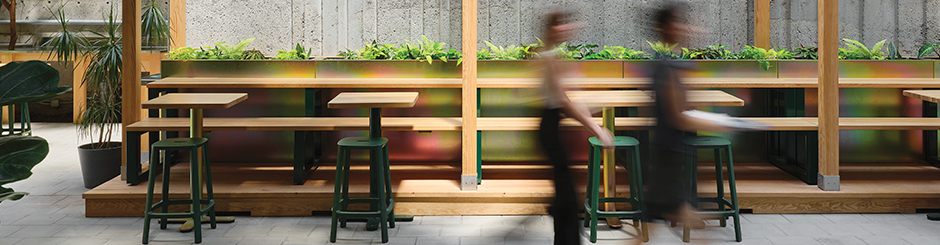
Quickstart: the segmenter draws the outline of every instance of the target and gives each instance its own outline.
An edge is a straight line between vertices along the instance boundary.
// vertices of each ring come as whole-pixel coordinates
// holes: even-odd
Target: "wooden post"
[[[74,66],[72,77],[73,99],[72,98],[73,106],[73,123],[78,125],[81,115],[86,107],[87,93],[87,87],[82,85],[82,81],[90,61],[89,57],[82,56],[77,60],[73,62],[78,62],[78,65]]]
[[[759,48],[763,48],[767,49],[770,48],[770,0],[755,0],[754,5],[754,34],[755,46]]]
[[[478,185],[477,178],[477,136],[476,132],[477,120],[476,106],[477,102],[477,21],[477,0],[463,0],[462,5],[462,52],[463,56],[462,71],[462,161],[461,190],[476,190]]]
[[[170,35],[172,40],[170,44],[170,50],[172,50],[186,46],[186,27],[187,23],[186,14],[186,0],[170,0],[169,5],[169,19],[171,31]]]
[[[839,24],[838,13],[838,0],[818,0],[818,7],[818,59],[819,79],[818,83],[819,133],[819,162],[818,187],[823,190],[836,191],[840,189],[839,172],[839,89],[838,38]]]
[[[122,81],[122,145],[126,150],[127,136],[125,127],[130,124],[139,121],[141,104],[140,99],[140,82],[141,76],[140,72],[141,56],[141,2],[138,0],[124,0],[122,6],[122,37],[123,52]],[[126,151],[122,151],[122,166],[126,166],[126,155]]]
[[[13,54],[7,53],[6,54],[0,53],[0,66],[5,65],[5,64],[13,61]],[[5,107],[0,107],[0,123],[8,123],[8,117],[7,112],[8,108],[4,106]]]

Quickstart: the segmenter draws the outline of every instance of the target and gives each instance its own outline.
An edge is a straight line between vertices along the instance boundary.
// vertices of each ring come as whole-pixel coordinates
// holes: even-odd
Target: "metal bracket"
[[[478,180],[476,175],[461,175],[461,190],[464,191],[473,191],[477,190],[478,183],[477,180]]]
[[[817,185],[819,189],[826,191],[840,191],[840,175],[828,176],[819,173],[817,179]]]

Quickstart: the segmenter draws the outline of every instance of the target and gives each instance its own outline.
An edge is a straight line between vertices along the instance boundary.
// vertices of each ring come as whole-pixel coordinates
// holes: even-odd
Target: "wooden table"
[[[328,108],[370,108],[369,125],[369,137],[382,137],[381,120],[381,108],[410,108],[415,106],[419,92],[342,92],[328,102]],[[377,230],[380,220],[376,219],[370,219],[367,223],[366,230]],[[395,215],[394,219],[397,221],[413,221],[413,215]],[[378,210],[377,206],[371,204],[371,210]],[[369,188],[370,192],[375,191],[382,191]],[[375,196],[373,192],[369,196]]]
[[[224,109],[229,108],[247,99],[248,93],[174,93],[164,95],[140,104],[143,109],[190,109],[190,138],[203,138],[203,109]],[[196,165],[200,174],[195,176],[190,176],[191,179],[198,179],[200,193],[194,193],[193,199],[202,199],[203,182],[202,175],[204,168],[199,156]],[[192,230],[194,226],[194,221],[187,219],[174,220],[175,222],[185,222],[180,228],[181,233]],[[234,217],[217,217],[217,222],[234,222]],[[190,154],[200,154],[199,151]],[[151,165],[150,171],[154,171]]]
[[[605,90],[601,91],[571,91],[565,92],[571,101],[583,103],[590,107],[603,107],[603,126],[612,132],[614,131],[614,107],[632,107],[653,106],[655,102],[653,91],[629,90]],[[718,90],[693,90],[687,92],[687,103],[692,106],[744,106],[743,100],[734,96]],[[615,182],[615,171],[609,171],[614,169],[614,154],[604,149],[604,192],[606,197],[616,197]],[[608,224],[615,226],[619,226],[619,219],[615,218],[608,218]],[[605,205],[608,211],[615,211],[615,206],[609,203]]]
[[[924,117],[932,116],[934,117],[938,116],[937,104],[940,104],[940,90],[904,90],[902,95],[925,101],[923,110],[924,114]],[[925,130],[923,133],[924,137],[924,147],[925,151],[924,153],[928,161],[935,165],[940,164],[940,158],[938,155],[937,144],[940,144],[938,141],[938,136],[936,131],[929,131]],[[940,213],[929,213],[927,215],[929,219],[934,220],[940,219]],[[933,103],[933,106],[927,103]]]
[[[369,125],[369,137],[381,137],[381,108],[409,108],[414,107],[418,96],[418,92],[343,92],[328,102],[328,108],[370,108]]]

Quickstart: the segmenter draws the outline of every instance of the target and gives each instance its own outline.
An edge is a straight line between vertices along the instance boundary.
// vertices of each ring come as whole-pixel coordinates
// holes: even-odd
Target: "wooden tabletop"
[[[152,82],[146,85],[150,88],[460,88],[462,84],[461,78],[269,78],[257,77],[237,78],[215,77],[169,77]]]
[[[414,107],[418,96],[418,92],[343,92],[328,102],[328,108],[407,108]]]
[[[940,90],[904,90],[903,93],[904,96],[910,97],[930,102],[935,103],[940,103]]]
[[[598,107],[631,107],[652,106],[654,101],[652,91],[630,90],[606,90],[604,91],[570,91],[566,92],[569,97],[572,101],[578,101],[589,106]],[[743,106],[745,101],[734,96],[718,90],[693,90],[687,92],[687,99],[690,106]]]
[[[247,99],[248,93],[170,93],[145,102],[141,103],[142,109],[222,109],[229,108]]]

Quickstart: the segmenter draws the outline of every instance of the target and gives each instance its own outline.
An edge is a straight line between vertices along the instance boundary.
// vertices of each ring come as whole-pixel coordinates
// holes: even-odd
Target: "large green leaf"
[[[37,164],[45,158],[49,151],[49,147],[47,141],[41,137],[33,136],[10,136],[0,138],[0,186],[28,178],[32,174],[31,169]]]
[[[0,105],[4,105],[37,102],[57,96],[72,89],[69,87],[58,87],[59,77],[58,71],[42,61],[27,61],[25,62],[12,62],[0,67]]]

